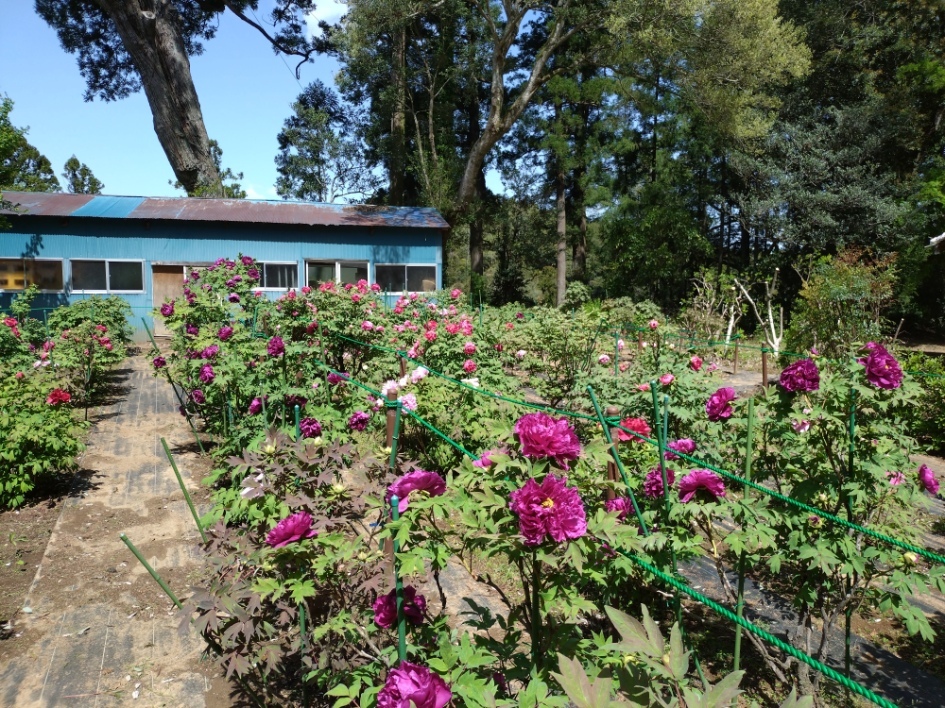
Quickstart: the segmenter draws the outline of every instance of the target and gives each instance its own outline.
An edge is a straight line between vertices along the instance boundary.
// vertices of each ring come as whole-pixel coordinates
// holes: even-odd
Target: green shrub
[[[912,353],[903,363],[904,368],[916,373],[915,378],[922,390],[918,405],[910,409],[909,427],[910,433],[929,446],[934,452],[945,453],[945,365],[941,359],[918,353]]]

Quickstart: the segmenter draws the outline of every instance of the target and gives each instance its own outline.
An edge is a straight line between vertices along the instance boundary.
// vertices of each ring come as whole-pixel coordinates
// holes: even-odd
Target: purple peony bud
[[[377,625],[384,628],[394,627],[397,621],[396,604],[396,588],[385,595],[379,596],[373,604],[373,608],[375,615],[374,620]],[[403,588],[403,612],[407,620],[416,625],[422,625],[426,608],[426,598],[417,592],[413,586],[408,585]]]

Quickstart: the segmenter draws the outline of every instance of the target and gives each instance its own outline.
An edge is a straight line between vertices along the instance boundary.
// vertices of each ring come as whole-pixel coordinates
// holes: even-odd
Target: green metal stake
[[[748,411],[746,453],[743,477],[750,482],[752,462],[754,429],[754,398],[748,398]],[[738,567],[738,582],[736,612],[737,617],[742,618],[744,611],[744,594],[746,554],[744,550],[740,553]],[[738,624],[735,631],[734,658],[733,671],[738,672],[740,665],[742,625]],[[747,501],[750,491],[750,487],[745,485],[744,494]]]
[[[850,404],[848,428],[849,436],[848,461],[848,476],[852,480],[855,469],[854,459],[855,451],[856,415],[856,390],[851,387],[850,396]],[[851,645],[852,629],[852,603],[845,609],[845,648],[844,661],[845,675],[849,678],[851,673],[852,659]],[[850,495],[846,494],[845,502],[848,522],[854,522],[853,516],[852,501]],[[855,572],[853,578],[847,579],[847,593],[851,595],[855,576]]]
[[[598,402],[595,394],[591,385],[587,385],[587,389],[599,421],[602,427],[606,439],[610,448],[611,453],[626,488],[639,524],[644,536],[649,536],[649,531],[647,527],[630,485],[625,469],[613,444],[613,440],[609,430],[609,427]]]
[[[406,661],[406,620],[403,608],[404,601],[403,592],[403,584],[397,569],[396,555],[400,549],[399,541],[395,538],[393,541],[393,553],[392,564],[395,582],[395,590],[398,638],[398,654],[400,662]],[[399,498],[395,495],[390,499],[392,520],[397,521],[399,518]]]
[[[541,619],[541,601],[540,594],[541,572],[540,562],[537,558],[537,551],[533,551],[532,556],[532,606],[531,610],[532,618],[532,646],[533,666],[536,672],[540,672],[542,660],[541,647],[542,622]]]
[[[304,601],[299,606],[300,639],[301,649],[303,655],[307,652],[308,644],[307,639],[306,616],[306,608]],[[301,680],[302,702],[303,707],[308,705],[307,696],[307,688],[304,675]]]
[[[619,354],[620,350],[619,345],[619,336],[620,334],[619,329],[614,332],[615,345],[614,366],[614,375],[617,376],[618,374],[618,370]]]
[[[201,523],[193,502],[166,441],[162,436],[161,440],[162,446],[175,474],[188,506],[196,524],[199,532],[204,543],[208,541]]]
[[[295,436],[296,442],[301,438],[300,417],[300,407],[297,403],[294,407]]]
[[[145,559],[141,553],[127,537],[122,531],[120,538],[136,557],[154,579],[178,608],[182,608],[182,604],[172,591],[167,584]]]

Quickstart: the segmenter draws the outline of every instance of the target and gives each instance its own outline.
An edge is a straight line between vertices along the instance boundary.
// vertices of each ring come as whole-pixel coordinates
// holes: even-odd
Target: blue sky
[[[167,182],[175,177],[154,133],[150,111],[143,93],[112,103],[82,101],[85,85],[73,57],[62,50],[55,32],[35,14],[32,0],[4,0],[0,5],[0,92],[15,101],[11,119],[15,126],[29,126],[28,140],[49,158],[58,176],[66,160],[74,153],[105,185],[105,194],[151,196],[184,196]],[[221,21],[217,37],[206,44],[204,55],[191,58],[192,72],[209,135],[222,145],[223,164],[245,174],[242,183],[250,198],[274,198],[276,137],[301,88],[317,78],[332,86],[337,64],[322,56],[302,68],[300,83],[295,80],[292,58],[280,59],[260,34],[227,12]],[[329,0],[319,3],[317,16],[335,22],[345,9],[344,4]]]

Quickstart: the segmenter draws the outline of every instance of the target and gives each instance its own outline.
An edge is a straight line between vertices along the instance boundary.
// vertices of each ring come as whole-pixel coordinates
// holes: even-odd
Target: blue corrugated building
[[[3,213],[12,228],[0,230],[0,307],[6,310],[15,294],[34,282],[41,290],[33,308],[49,308],[94,295],[120,294],[133,307],[138,321],[166,298],[179,294],[189,268],[207,266],[219,258],[246,254],[261,262],[262,290],[269,295],[330,279],[345,283],[366,279],[394,296],[404,292],[431,291],[442,287],[443,242],[448,225],[436,210],[427,208],[352,206],[273,201],[171,198],[4,192],[4,198],[18,206],[18,211]]]

